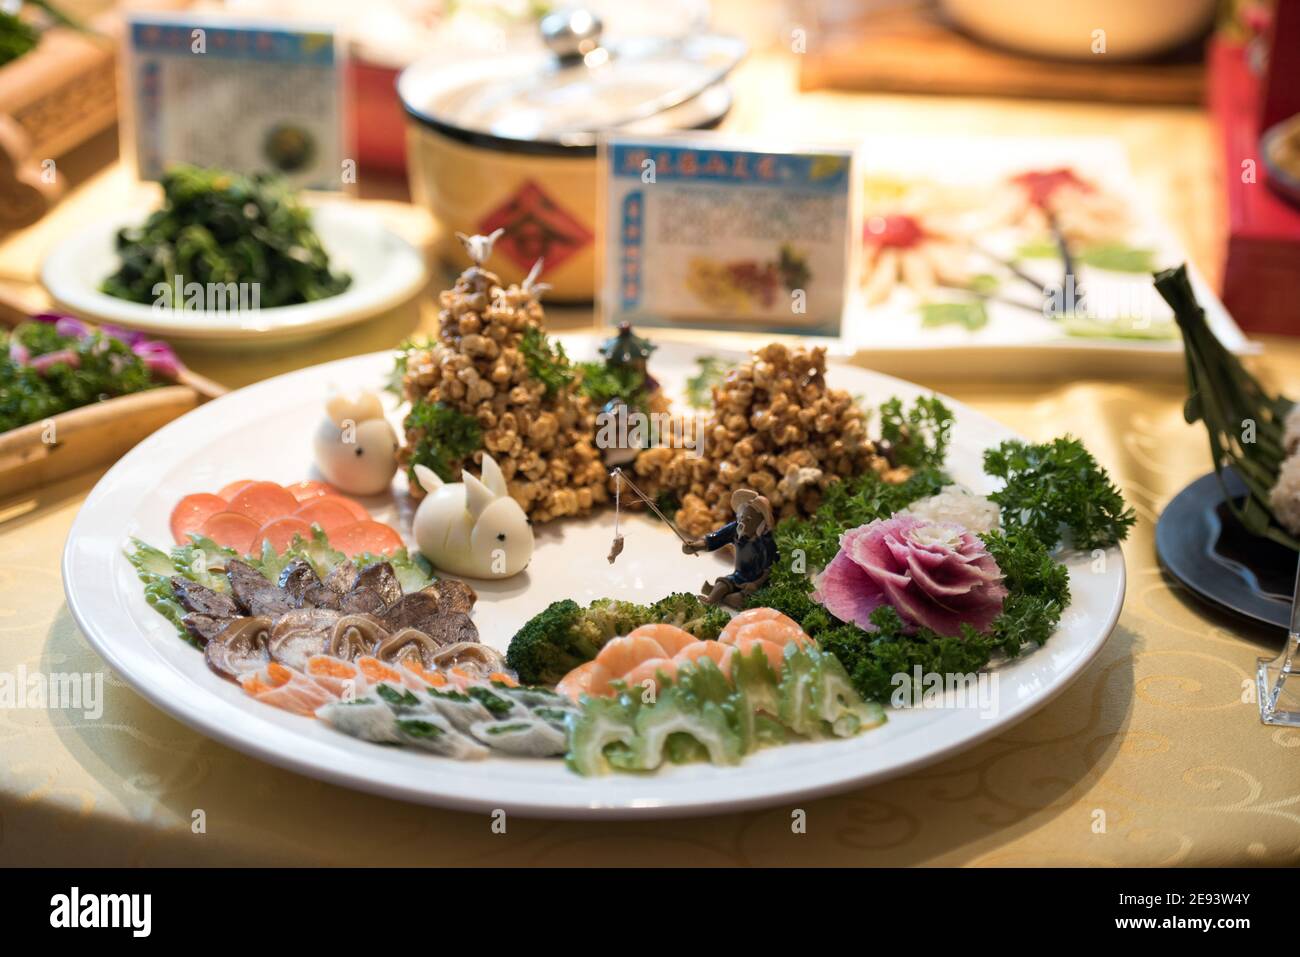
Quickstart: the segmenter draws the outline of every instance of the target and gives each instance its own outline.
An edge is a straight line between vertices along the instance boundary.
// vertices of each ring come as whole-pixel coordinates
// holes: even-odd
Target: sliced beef
[[[440,599],[430,587],[405,595],[385,610],[380,616],[388,630],[395,633],[405,628],[411,628],[428,633],[429,629],[426,625],[432,622],[442,614]]]
[[[369,614],[378,616],[383,614],[389,603],[385,601],[377,590],[367,587],[356,587],[347,592],[340,600],[340,608],[345,612],[351,614]]]
[[[193,612],[185,614],[182,618],[182,623],[190,635],[194,637],[201,645],[205,645],[213,639],[238,618],[234,616],[226,617],[218,617]]]
[[[229,594],[216,591],[184,577],[177,576],[170,579],[173,595],[186,612],[216,618],[230,618],[240,615],[240,609]]]
[[[341,607],[339,594],[323,583],[309,562],[298,558],[284,568],[279,578],[278,585],[290,595],[296,607],[337,609]]]
[[[227,576],[231,585],[231,593],[241,609],[249,615],[275,618],[295,608],[293,597],[289,593],[264,577],[257,569],[238,559],[230,559],[226,564]]]
[[[334,567],[326,576],[324,584],[341,597],[352,589],[357,577],[357,570],[353,562],[349,559]]]
[[[375,591],[386,607],[398,601],[403,595],[402,587],[390,563],[386,562],[378,562],[367,567],[357,574],[352,586],[352,590],[366,588]]]
[[[471,586],[462,581],[454,579],[441,579],[429,586],[438,598],[440,606],[445,611],[468,613],[472,610],[478,596]]]
[[[420,628],[440,646],[445,646],[458,643],[471,643],[479,641],[479,636],[475,625],[468,615],[462,612],[444,612],[431,620],[425,622],[426,627]]]

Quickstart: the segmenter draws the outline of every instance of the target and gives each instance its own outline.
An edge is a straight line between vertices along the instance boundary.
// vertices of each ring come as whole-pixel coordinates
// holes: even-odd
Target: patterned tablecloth
[[[1130,585],[1120,624],[1090,668],[1043,711],[988,743],[902,779],[806,804],[807,833],[791,833],[791,807],[689,820],[599,824],[510,819],[505,835],[494,833],[488,817],[440,811],[347,791],[262,764],[186,729],[106,674],[102,718],[39,708],[0,709],[0,864],[628,864],[875,865],[895,864],[1060,865],[1300,863],[1300,731],[1263,727],[1249,692],[1257,656],[1275,651],[1281,636],[1206,608],[1161,574],[1153,550],[1154,521],[1167,500],[1210,465],[1204,435],[1181,421],[1182,387],[1178,382],[956,383],[939,378],[927,382],[1036,439],[1072,431],[1110,470],[1141,518],[1124,549]],[[834,128],[849,136],[877,129],[1117,135],[1127,143],[1137,176],[1212,282],[1217,274],[1212,152],[1204,117],[1194,111],[896,97],[796,96],[788,62],[755,57],[736,78],[748,92],[732,120],[740,128],[806,135]],[[66,532],[98,474],[91,473],[0,506],[0,672],[102,672],[103,666],[72,621],[63,597],[58,564]],[[30,291],[44,248],[70,228],[125,207],[119,169],[89,177],[42,223],[0,244],[0,284]],[[235,386],[293,367],[390,345],[432,316],[408,312],[382,319],[286,355],[191,356],[198,370]],[[1300,396],[1300,342],[1272,341],[1259,364],[1279,388]],[[204,811],[205,832],[191,829],[195,810]]]
[[[1249,691],[1256,657],[1280,643],[1279,635],[1207,609],[1162,574],[1154,556],[1153,528],[1162,505],[1209,464],[1203,434],[1180,420],[1181,389],[1173,383],[1146,386],[1084,381],[1050,387],[965,384],[947,391],[1036,439],[1068,431],[1080,436],[1111,471],[1141,518],[1124,550],[1130,586],[1119,625],[1092,666],[1045,710],[987,744],[900,780],[806,804],[807,833],[792,834],[789,808],[682,821],[602,824],[509,820],[506,835],[492,833],[489,817],[434,810],[358,794],[270,767],[201,737],[155,709],[107,674],[102,718],[86,721],[80,712],[0,708],[0,862],[380,864],[927,864],[1046,865],[1300,863],[1300,731],[1263,727]],[[0,672],[100,672],[104,668],[73,622],[63,600],[58,564],[66,532],[97,475],[64,482],[0,513]],[[1300,344],[1271,342],[1263,365],[1280,383],[1300,379]],[[201,808],[207,832],[194,834],[190,823]]]

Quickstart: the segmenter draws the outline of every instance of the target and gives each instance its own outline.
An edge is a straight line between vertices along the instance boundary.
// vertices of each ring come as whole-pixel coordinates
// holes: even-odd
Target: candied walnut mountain
[[[477,473],[484,452],[491,454],[501,468],[511,494],[534,522],[585,513],[608,498],[603,458],[594,443],[596,410],[576,390],[574,382],[545,384],[531,373],[520,344],[529,329],[542,329],[544,314],[538,298],[542,288],[530,281],[504,287],[496,275],[476,265],[463,272],[452,288],[440,294],[439,335],[432,347],[409,354],[403,384],[405,397],[413,403],[423,401],[441,403],[479,422],[484,447],[469,457],[449,462],[454,473],[467,466]],[[424,436],[416,429],[408,429],[401,464],[408,465],[411,452]],[[418,496],[424,494],[416,484],[411,491]]]
[[[778,518],[810,514],[820,505],[825,488],[840,480],[872,469],[889,481],[904,481],[909,471],[892,468],[867,436],[865,415],[847,392],[827,387],[824,348],[791,348],[775,342],[756,351],[750,360],[731,370],[713,392],[714,406],[702,426],[703,455],[681,448],[654,448],[641,453],[633,467],[639,483],[652,497],[667,493],[676,496],[682,505],[674,520],[686,534],[702,535],[733,520],[730,493],[739,488],[751,488],[768,498]]]

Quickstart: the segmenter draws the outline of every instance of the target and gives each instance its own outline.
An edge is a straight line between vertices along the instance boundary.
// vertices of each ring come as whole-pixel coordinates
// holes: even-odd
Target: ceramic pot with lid
[[[398,90],[407,118],[407,162],[413,199],[431,212],[439,227],[437,256],[455,269],[469,264],[455,235],[506,230],[487,265],[507,282],[523,280],[536,259],[544,259],[543,280],[551,285],[551,301],[590,301],[594,296],[597,261],[597,141],[601,132],[654,133],[714,127],[727,115],[732,99],[724,80],[746,52],[742,40],[707,32],[673,39],[649,38],[602,44],[600,20],[587,10],[563,10],[544,17],[540,23],[548,51],[538,54],[506,53],[448,65],[435,60],[418,61],[399,75]]]

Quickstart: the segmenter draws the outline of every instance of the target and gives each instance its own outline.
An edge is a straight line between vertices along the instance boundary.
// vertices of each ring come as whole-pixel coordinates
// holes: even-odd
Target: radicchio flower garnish
[[[979,538],[961,525],[925,521],[911,516],[895,516],[853,529],[842,536],[839,553],[817,578],[813,597],[835,616],[872,632],[871,613],[883,603],[893,607],[910,630],[924,626],[943,636],[960,637],[963,624],[985,634],[1001,611],[1007,592],[1000,569]]]
[[[179,359],[167,343],[157,340],[140,340],[131,347],[134,354],[139,357],[152,374],[159,378],[176,379],[182,367]]]
[[[73,349],[62,349],[39,355],[30,359],[29,364],[32,369],[42,375],[52,367],[58,364],[65,364],[72,368],[78,368],[81,363],[80,355]]]

